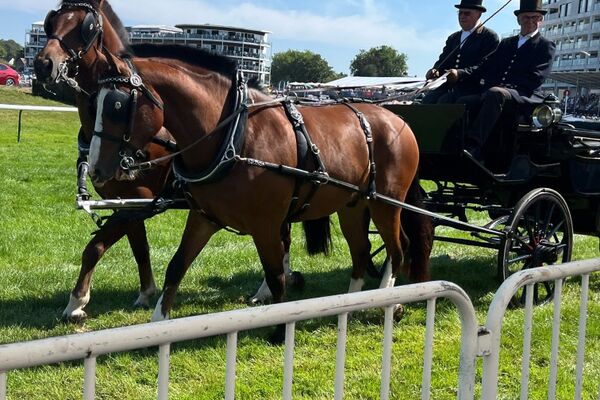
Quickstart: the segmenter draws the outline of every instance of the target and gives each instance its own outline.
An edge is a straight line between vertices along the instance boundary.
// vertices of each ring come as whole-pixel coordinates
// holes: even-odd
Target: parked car
[[[4,85],[9,86],[19,85],[19,76],[18,72],[11,67],[5,64],[0,64],[0,85]]]

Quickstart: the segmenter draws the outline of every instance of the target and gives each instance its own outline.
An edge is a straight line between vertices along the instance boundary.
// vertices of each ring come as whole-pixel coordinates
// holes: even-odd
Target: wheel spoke
[[[510,259],[507,260],[507,265],[510,265],[515,263],[524,262],[530,259],[531,259],[532,256],[529,254],[524,254],[522,255],[518,255],[517,257]]]
[[[552,219],[556,205],[552,203],[547,215],[546,219],[543,222],[543,227],[541,231],[545,237],[551,224]]]

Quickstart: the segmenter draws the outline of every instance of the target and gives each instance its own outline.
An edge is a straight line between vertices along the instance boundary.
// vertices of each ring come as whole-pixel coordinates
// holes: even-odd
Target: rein
[[[235,111],[222,121],[206,135],[198,139],[184,148],[174,153],[148,161],[127,166],[126,171],[147,170],[152,168],[157,165],[174,158],[188,151],[202,142],[210,138],[230,123],[240,114],[253,108],[266,107],[280,104],[286,101],[284,97],[283,99],[270,100],[256,103],[246,104],[241,104]]]

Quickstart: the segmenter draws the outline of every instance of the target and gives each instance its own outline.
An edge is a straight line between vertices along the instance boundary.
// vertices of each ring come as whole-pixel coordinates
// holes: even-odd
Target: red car
[[[19,85],[19,73],[9,66],[5,64],[0,64],[0,85],[4,85],[9,86]]]

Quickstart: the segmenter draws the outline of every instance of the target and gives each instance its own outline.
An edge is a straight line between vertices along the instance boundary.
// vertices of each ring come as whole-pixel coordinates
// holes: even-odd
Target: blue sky
[[[302,0],[298,1],[272,0],[111,0],[110,3],[125,25],[148,24],[210,23],[259,29],[272,32],[271,41],[274,54],[288,49],[309,50],[322,55],[337,72],[348,73],[351,60],[360,50],[387,44],[408,55],[409,74],[422,76],[437,58],[447,36],[458,29],[456,10],[453,6],[460,0]],[[58,0],[0,0],[0,38],[14,40],[22,44],[25,38],[25,32],[33,22],[42,20],[48,11],[56,6]],[[518,6],[518,0],[513,0],[511,4],[486,24],[501,36],[518,27],[513,12]],[[484,4],[488,9],[484,20],[508,0],[484,0]]]

